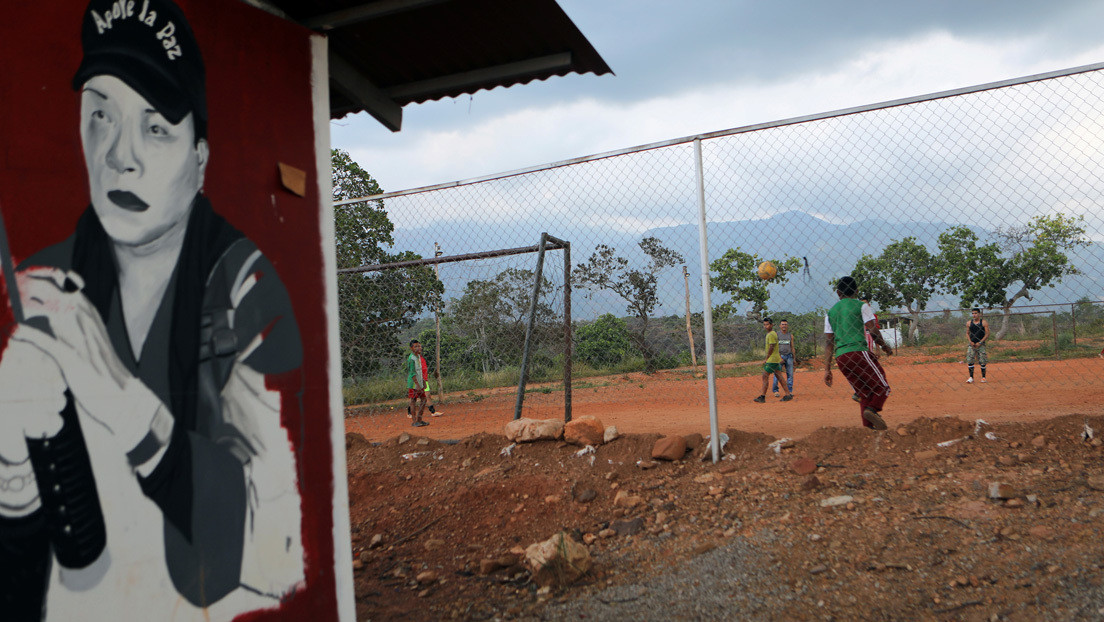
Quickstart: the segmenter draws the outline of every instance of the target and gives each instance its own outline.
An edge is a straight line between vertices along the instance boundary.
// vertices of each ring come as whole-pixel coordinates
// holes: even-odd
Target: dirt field
[[[966,419],[981,418],[991,423],[1035,420],[1065,413],[1090,411],[1104,402],[1104,358],[1007,363],[990,366],[988,384],[965,384],[967,373],[965,364],[925,363],[915,358],[887,357],[882,360],[893,391],[883,414],[890,427],[924,416],[935,417],[950,415]],[[573,416],[593,415],[624,433],[690,434],[710,432],[706,382],[682,370],[581,380],[575,385],[600,385],[573,391]],[[717,380],[718,416],[721,431],[729,427],[781,437],[800,438],[821,427],[859,425],[859,408],[849,398],[850,390],[845,379],[836,370],[834,388],[823,385],[823,367],[806,366],[795,374],[795,401],[783,404],[769,397],[766,405],[750,401],[759,393],[760,377],[726,377]],[[516,397],[515,389],[488,390],[480,401],[472,401],[470,396],[447,396],[441,409],[445,416],[425,418],[431,425],[418,430],[419,435],[437,439],[458,439],[481,432],[501,434],[504,425],[512,419]],[[347,431],[359,433],[374,442],[411,430],[404,406],[397,402],[394,411],[360,416],[351,408],[346,424]],[[528,393],[524,416],[532,418],[563,418],[563,392],[558,390],[548,394]]]
[[[1104,528],[1104,389],[1098,381],[1104,360],[994,365],[988,384],[966,386],[963,365],[919,365],[900,359],[886,369],[894,390],[885,414],[891,429],[880,433],[859,428],[858,412],[842,382],[829,391],[813,371],[798,373],[795,402],[754,404],[759,379],[730,378],[719,381],[721,427],[731,439],[719,464],[699,459],[702,446],[679,461],[652,463],[650,450],[660,434],[708,433],[703,381],[678,372],[629,378],[576,392],[575,417],[593,413],[624,435],[587,456],[575,456],[579,448],[557,440],[522,444],[505,456],[502,426],[511,417],[514,395],[504,391],[476,402],[447,404],[427,428],[411,428],[404,411],[348,418],[347,449],[358,620],[663,620],[1098,620],[1104,617],[1104,554],[1099,535]],[[519,559],[525,547],[562,530],[586,544],[594,564],[588,574],[571,586],[541,591]],[[780,437],[796,438],[773,451],[768,444]],[[801,457],[815,469],[811,475],[798,470]],[[999,499],[990,497],[993,484],[1002,484]],[[433,439],[461,439],[444,445]]]

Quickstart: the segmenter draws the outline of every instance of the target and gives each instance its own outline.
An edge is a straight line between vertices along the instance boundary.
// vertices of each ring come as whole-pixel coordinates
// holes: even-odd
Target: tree
[[[576,336],[575,353],[583,361],[594,368],[609,367],[620,363],[631,350],[628,327],[624,320],[607,313],[601,316],[591,323],[581,325],[575,330]]]
[[[941,289],[942,283],[939,257],[932,255],[924,245],[918,243],[914,236],[890,243],[876,258],[865,254],[859,259],[852,273],[859,284],[860,296],[877,303],[882,308],[903,307],[912,315],[913,319],[909,337],[916,341],[920,318],[919,313],[925,309],[932,296]]]
[[[471,358],[479,361],[485,373],[509,365],[515,365],[520,362],[529,316],[535,272],[527,269],[510,268],[488,280],[472,280],[467,284],[461,297],[449,303],[449,327],[467,340],[473,350]],[[541,293],[536,309],[535,344],[562,341],[555,339],[558,316],[549,301],[553,294],[552,282],[542,276]]]
[[[738,247],[727,251],[719,258],[710,263],[710,269],[716,276],[711,275],[712,287],[730,296],[729,300],[714,309],[720,319],[733,315],[738,304],[745,301],[753,304],[748,316],[760,319],[767,308],[770,285],[784,285],[791,275],[801,272],[802,263],[799,258],[792,257],[781,260],[775,259],[771,260],[777,270],[776,276],[770,280],[760,279],[757,271],[760,264],[767,259],[744,252]]]
[[[339,319],[342,347],[342,362],[348,376],[367,374],[380,368],[382,359],[400,355],[403,347],[397,336],[413,324],[419,314],[439,303],[443,287],[430,267],[420,267],[340,275],[338,279]],[[420,255],[407,251],[392,253],[387,250],[393,243],[393,227],[382,200],[370,200],[334,207],[335,237],[338,269],[419,259]],[[382,193],[376,181],[344,152],[334,148],[331,152],[334,202]]]
[[[1082,273],[1072,263],[1066,253],[1089,244],[1083,224],[1084,218],[1060,214],[1040,215],[1024,225],[997,229],[991,242],[980,246],[977,234],[963,226],[954,227],[939,236],[940,257],[944,281],[949,292],[961,295],[960,306],[1000,306],[1004,316],[995,338],[1002,339],[1007,331],[1012,306],[1021,298],[1032,300],[1032,293],[1061,282],[1063,277]]]
[[[580,287],[592,290],[608,290],[618,295],[627,302],[627,311],[639,320],[638,330],[632,334],[644,358],[646,372],[655,372],[655,354],[646,339],[650,315],[658,303],[657,288],[658,275],[661,270],[680,264],[685,260],[679,253],[663,246],[658,238],[648,237],[639,242],[639,247],[648,258],[647,265],[642,269],[630,268],[629,260],[615,255],[615,248],[599,244],[589,259],[575,268],[573,272],[573,279]]]

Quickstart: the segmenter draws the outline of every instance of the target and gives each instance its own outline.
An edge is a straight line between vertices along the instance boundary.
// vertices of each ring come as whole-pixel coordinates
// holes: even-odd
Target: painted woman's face
[[[156,241],[173,228],[185,226],[193,199],[202,186],[208,157],[206,140],[195,141],[193,118],[191,112],[177,124],[171,124],[145,99],[120,79],[107,75],[98,75],[88,80],[82,88],[80,132],[88,177],[92,205],[107,233],[118,245],[139,246]]]

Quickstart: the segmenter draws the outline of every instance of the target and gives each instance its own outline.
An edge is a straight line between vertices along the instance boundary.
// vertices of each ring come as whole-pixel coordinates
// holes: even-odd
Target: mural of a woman
[[[71,83],[80,98],[79,130],[91,201],[69,238],[23,261],[17,283],[27,318],[46,318],[49,327],[18,326],[0,362],[0,388],[20,385],[28,396],[23,406],[1,403],[0,456],[0,565],[26,570],[25,584],[41,588],[2,595],[32,618],[112,606],[146,620],[168,617],[148,607],[177,607],[181,599],[200,609],[223,606],[227,615],[277,601],[303,582],[303,561],[296,457],[280,417],[294,410],[300,394],[273,379],[295,377],[302,363],[302,346],[288,294],[275,269],[250,239],[217,214],[202,190],[209,159],[204,63],[184,13],[169,0],[91,1],[82,24],[83,60]],[[66,562],[54,534],[52,549],[25,545],[36,524],[49,533],[81,532],[82,524],[71,512],[81,506],[54,472],[87,470],[107,534],[96,559]],[[89,457],[70,455],[75,437]]]

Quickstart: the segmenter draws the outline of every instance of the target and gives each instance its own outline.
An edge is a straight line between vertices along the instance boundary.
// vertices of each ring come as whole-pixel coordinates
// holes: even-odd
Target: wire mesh
[[[795,396],[821,382],[825,361],[825,314],[838,300],[833,285],[844,275],[855,275],[894,353],[880,356],[896,403],[912,402],[915,414],[925,414],[922,398],[932,392],[976,390],[966,360],[971,307],[978,307],[988,325],[986,389],[1016,394],[1100,385],[1096,358],[1104,346],[1104,122],[1100,114],[1104,75],[1098,66],[1040,79],[987,87],[701,137],[717,378],[760,377],[766,353],[763,317],[787,321],[795,362]],[[396,224],[395,246],[426,254],[426,239],[457,253],[525,244],[546,230],[572,242],[575,378],[586,387],[598,376],[635,384],[629,374],[658,372],[699,379],[704,358],[697,177],[691,138],[467,182],[381,195]],[[511,280],[510,271],[531,269],[532,257],[445,268],[441,322],[466,340],[494,333],[476,347],[479,373],[509,368],[522,349],[514,313],[486,313],[464,326],[464,296],[494,295],[494,284]],[[678,418],[690,409],[705,412],[707,390],[699,387],[653,399],[655,408]],[[749,393],[720,392],[722,408],[744,408],[760,389],[756,381],[740,386]],[[346,367],[346,383],[354,383],[368,371],[393,367],[393,361]],[[445,392],[474,399],[492,383],[468,389],[446,379]],[[434,318],[424,314],[400,333],[425,335]],[[756,268],[769,259],[778,271],[771,280],[760,280]],[[348,403],[374,403],[382,397],[349,393]],[[544,270],[555,290],[563,285],[558,268]],[[557,363],[551,346],[544,364],[554,377]],[[562,301],[549,303],[551,318],[562,308]],[[602,408],[618,409],[616,392]],[[343,349],[359,347],[343,335]]]

